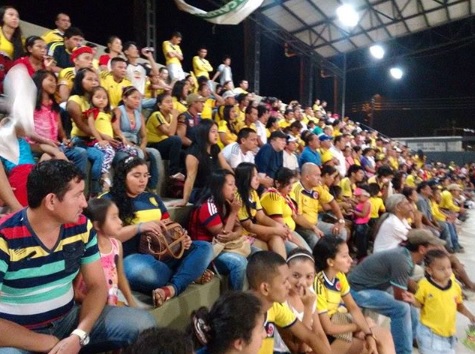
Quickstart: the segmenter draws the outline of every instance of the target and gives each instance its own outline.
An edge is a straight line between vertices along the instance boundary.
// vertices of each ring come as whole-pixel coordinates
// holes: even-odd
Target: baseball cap
[[[451,191],[454,190],[463,191],[463,190],[458,184],[454,183],[452,184],[450,184],[447,188],[447,190]]]
[[[321,134],[320,136],[319,134],[319,140],[322,141],[326,141],[333,140],[333,138],[325,134]]]
[[[83,46],[74,50],[71,55],[71,60],[77,59],[76,58],[80,55],[86,53],[93,54],[92,51],[91,47],[87,46]]]
[[[233,97],[235,97],[235,93],[234,95],[233,91],[229,90],[227,91],[226,91],[222,94],[222,98],[225,99]]]
[[[447,243],[445,241],[439,238],[434,236],[430,231],[422,229],[410,229],[407,235],[407,243],[416,246],[420,245],[429,244],[437,246],[443,246]]]
[[[202,96],[198,94],[194,93],[187,95],[186,101],[187,105],[190,105],[198,101],[205,102],[206,99]]]
[[[297,138],[291,135],[287,135],[286,139],[287,141],[287,143],[293,142],[297,142],[298,140]]]

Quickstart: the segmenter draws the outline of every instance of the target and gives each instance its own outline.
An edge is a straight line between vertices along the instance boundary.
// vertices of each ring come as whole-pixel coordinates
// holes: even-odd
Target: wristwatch
[[[339,223],[341,224],[345,224],[345,220],[343,219],[339,219],[338,222]]]
[[[90,339],[88,333],[78,328],[73,331],[72,331],[71,335],[75,335],[79,337],[81,346],[85,346],[89,343]]]

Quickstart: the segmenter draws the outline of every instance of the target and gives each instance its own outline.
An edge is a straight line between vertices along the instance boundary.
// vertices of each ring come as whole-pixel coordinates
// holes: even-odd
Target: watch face
[[[88,344],[89,344],[90,340],[90,339],[89,335],[86,335],[84,339],[81,340],[81,344],[84,346]]]

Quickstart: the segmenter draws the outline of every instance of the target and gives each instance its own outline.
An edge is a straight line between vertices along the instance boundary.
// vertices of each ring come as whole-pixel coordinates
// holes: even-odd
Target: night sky
[[[456,109],[449,103],[437,110],[417,110],[417,100],[433,98],[442,99],[473,96],[475,88],[475,72],[473,62],[475,51],[474,39],[467,45],[450,46],[437,51],[432,51],[402,57],[397,61],[404,66],[405,75],[401,81],[393,81],[387,74],[390,62],[383,65],[375,65],[364,50],[348,55],[348,68],[364,66],[370,67],[349,72],[347,78],[347,114],[352,118],[363,121],[363,115],[348,111],[352,103],[369,101],[373,95],[379,94],[386,100],[416,99],[413,105],[402,111],[380,112],[375,115],[374,127],[391,136],[409,136],[432,135],[433,129],[452,125],[474,129],[475,97],[465,102],[473,102],[473,108]],[[104,44],[108,36],[112,34],[118,35],[123,41],[134,40],[132,19],[133,1],[129,0],[82,1],[71,2],[52,0],[23,1],[8,1],[18,9],[22,19],[44,26],[53,27],[55,14],[61,11],[67,13],[71,16],[73,24],[84,31],[88,40]],[[208,58],[215,68],[220,64],[224,53],[232,56],[232,67],[235,83],[244,77],[244,54],[243,25],[231,26],[215,26],[178,10],[173,0],[159,0],[157,4],[157,18],[158,44],[169,38],[171,32],[178,30],[183,34],[184,70],[191,70],[191,60],[200,44],[208,46]],[[299,96],[299,71],[300,61],[298,57],[285,58],[283,44],[272,41],[264,37],[261,42],[261,95],[276,96],[286,102]],[[315,97],[326,98],[332,111],[333,105],[333,78],[324,79],[316,77]],[[404,39],[396,43],[391,43],[394,52],[401,55]],[[157,57],[159,62],[164,62],[161,48],[157,48]],[[211,6],[206,1],[188,1],[193,4],[199,3]]]

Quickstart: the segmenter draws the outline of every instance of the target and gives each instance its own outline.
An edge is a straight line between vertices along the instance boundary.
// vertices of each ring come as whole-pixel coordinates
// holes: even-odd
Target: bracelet
[[[142,232],[141,227],[143,223],[141,221],[137,226],[137,234],[140,234]]]

